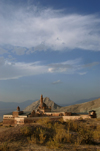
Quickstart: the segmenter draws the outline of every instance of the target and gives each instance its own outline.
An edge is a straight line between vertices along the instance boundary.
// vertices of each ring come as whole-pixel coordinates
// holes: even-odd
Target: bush
[[[84,126],[80,128],[78,132],[80,141],[80,144],[89,144],[93,142],[93,131],[89,128],[85,126]]]
[[[66,125],[66,127],[68,130],[77,132],[79,128],[79,123],[76,121],[71,120],[67,120]]]
[[[97,125],[97,127],[94,131],[94,137],[93,135],[94,139],[96,139],[100,141],[100,125]]]
[[[32,128],[28,126],[25,126],[20,129],[20,133],[24,135],[24,136],[28,136],[32,135]]]
[[[29,142],[33,143],[44,144],[48,139],[49,141],[49,133],[48,135],[47,130],[41,127],[37,127],[39,128],[35,128],[37,129],[33,131],[35,132],[32,134],[30,139],[28,138],[27,138]]]
[[[8,144],[9,143],[5,142],[3,143],[2,143],[0,147],[0,151],[10,151],[9,146],[8,148]]]
[[[37,121],[37,123],[42,124],[40,125],[45,125],[46,126],[50,121],[51,120],[47,117],[43,118],[42,118]]]
[[[54,134],[53,140],[58,143],[71,143],[72,141],[72,136],[70,132],[65,130],[66,129],[59,129],[58,133],[57,131],[56,134],[55,136]]]

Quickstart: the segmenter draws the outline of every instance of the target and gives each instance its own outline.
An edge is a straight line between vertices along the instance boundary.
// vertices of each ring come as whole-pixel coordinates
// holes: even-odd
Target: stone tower
[[[43,95],[41,95],[40,100],[40,106],[43,107]]]
[[[17,110],[18,111],[20,111],[20,107],[18,105]]]

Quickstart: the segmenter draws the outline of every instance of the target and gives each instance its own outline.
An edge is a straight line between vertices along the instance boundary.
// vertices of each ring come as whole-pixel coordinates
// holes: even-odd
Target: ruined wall
[[[28,118],[30,117],[26,118],[25,117],[24,122],[25,124],[29,124],[34,123],[41,118],[37,117],[38,118],[34,117]]]
[[[31,123],[34,123],[37,122],[39,120],[47,117],[31,117],[31,118],[25,118],[24,121],[25,124],[31,124]],[[53,117],[51,116],[51,117],[49,117],[49,118],[51,121],[56,121],[62,118],[62,117],[59,116]],[[48,118],[48,117],[47,118]]]
[[[81,118],[85,119],[88,118],[92,118],[88,115],[81,115],[79,116],[63,116],[63,119],[64,121],[69,120],[77,120]]]
[[[3,126],[14,126],[15,122],[14,124],[14,119],[3,119]]]
[[[65,114],[65,112],[48,112],[50,113],[46,112],[45,111],[44,115],[51,116],[64,116]]]
[[[61,119],[63,118],[60,116],[56,116],[54,117],[50,117],[50,120],[53,121],[59,121],[57,120]]]
[[[20,125],[18,124],[23,125],[24,123],[24,118],[15,118],[14,123],[16,125]]]

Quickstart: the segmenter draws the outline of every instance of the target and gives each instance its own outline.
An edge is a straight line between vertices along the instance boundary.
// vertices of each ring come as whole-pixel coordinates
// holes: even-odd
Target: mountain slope
[[[62,107],[58,105],[51,100],[47,97],[46,96],[43,100],[43,101],[47,106],[51,106],[51,108],[52,110],[61,108]],[[34,102],[30,105],[23,110],[25,111],[30,111],[35,110],[39,107],[40,103],[40,100],[39,100],[35,102]]]
[[[56,111],[62,111],[75,112],[88,112],[88,111],[93,109],[96,110],[98,117],[100,116],[100,98],[97,99],[92,101],[91,101],[79,104],[69,106],[63,107],[62,106],[59,110],[57,109]]]

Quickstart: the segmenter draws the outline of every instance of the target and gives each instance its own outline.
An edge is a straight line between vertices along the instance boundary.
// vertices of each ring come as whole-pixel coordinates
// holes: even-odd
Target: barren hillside
[[[100,117],[100,98],[97,99],[92,101],[91,101],[79,104],[68,106],[59,108],[59,111],[64,111],[77,112],[88,112],[88,111],[93,109],[96,110],[98,117]],[[58,112],[58,109],[57,110]]]
[[[46,96],[43,100],[44,102],[47,106],[51,106],[51,108],[52,110],[61,108],[62,107],[58,105],[51,100],[47,97]],[[25,111],[29,111],[36,110],[40,104],[40,100],[39,100],[35,102],[34,102],[30,105],[23,110]]]

